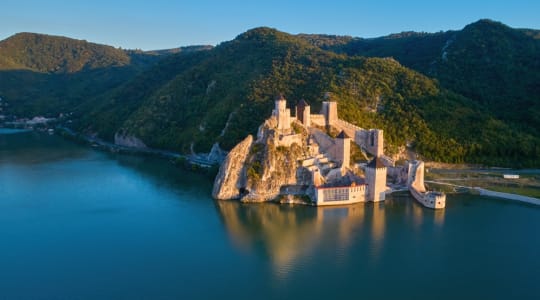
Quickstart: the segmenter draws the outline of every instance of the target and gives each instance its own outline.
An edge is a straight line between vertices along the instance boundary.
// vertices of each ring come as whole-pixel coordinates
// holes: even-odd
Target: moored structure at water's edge
[[[408,170],[408,183],[407,181],[408,188],[412,196],[419,202],[426,207],[436,209],[440,209],[445,207],[446,199],[446,195],[441,192],[427,191],[425,187],[424,180],[424,162],[415,160],[409,163]]]

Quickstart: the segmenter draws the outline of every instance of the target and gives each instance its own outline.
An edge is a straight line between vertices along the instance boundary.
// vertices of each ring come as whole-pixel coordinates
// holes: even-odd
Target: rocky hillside
[[[300,170],[296,163],[307,151],[304,145],[293,144],[287,147],[276,145],[277,132],[276,134],[277,120],[273,117],[266,120],[259,129],[256,141],[250,135],[232,149],[220,169],[214,183],[213,198],[225,200],[232,199],[240,199],[245,202],[257,202],[274,200],[280,193],[280,189],[288,185],[311,185],[311,175]],[[308,132],[302,130],[305,139]]]
[[[381,128],[385,131],[386,153],[396,152],[399,146],[410,145],[427,160],[451,162],[473,162],[497,165],[529,166],[540,164],[540,140],[533,113],[537,104],[537,72],[515,89],[524,97],[507,96],[507,106],[526,115],[526,123],[511,117],[517,113],[505,108],[511,115],[497,111],[492,103],[485,102],[468,91],[490,94],[498,90],[500,82],[484,77],[493,70],[485,71],[480,63],[475,69],[453,78],[464,78],[462,84],[471,85],[471,89],[458,87],[445,78],[441,70],[455,70],[444,74],[452,74],[467,67],[468,60],[478,56],[456,55],[465,43],[458,39],[460,32],[428,34],[407,33],[379,39],[367,40],[346,37],[294,35],[263,27],[242,33],[236,38],[205,51],[185,52],[169,55],[140,72],[131,72],[131,67],[117,67],[54,75],[63,77],[65,81],[49,81],[38,72],[0,73],[0,96],[12,103],[23,100],[25,105],[11,111],[19,113],[69,109],[75,113],[73,128],[113,141],[116,132],[139,138],[146,146],[178,150],[184,153],[208,151],[218,141],[223,149],[230,150],[248,134],[255,134],[258,127],[271,112],[274,95],[283,92],[292,107],[301,97],[310,102],[313,112],[319,111],[324,93],[329,91],[337,102],[340,118],[365,128]],[[527,38],[508,41],[509,49],[530,48],[529,40],[536,41],[534,31],[510,30],[522,33]],[[528,65],[534,72],[537,61],[529,52],[521,52],[513,62],[530,61]],[[456,40],[446,47],[446,58],[454,67],[443,67],[442,50],[450,39]],[[489,39],[491,33],[478,33],[484,39]],[[13,83],[28,87],[21,92]],[[357,46],[369,41],[371,48]],[[391,58],[364,57],[360,55],[395,57]],[[471,25],[473,29],[486,21]],[[516,72],[525,68],[513,67]],[[60,86],[71,86],[64,91]],[[515,78],[523,74],[512,73]]]
[[[516,161],[527,165],[540,158],[538,136],[521,132],[519,127],[500,120],[476,101],[440,86],[438,82],[403,66],[397,60],[386,58],[367,58],[339,54],[316,47],[303,37],[290,35],[270,28],[257,28],[242,34],[232,41],[223,43],[211,50],[188,55],[172,57],[104,98],[99,105],[91,109],[79,125],[81,130],[90,129],[107,138],[121,130],[138,137],[151,147],[170,148],[187,153],[208,151],[216,140],[225,149],[229,150],[250,133],[254,134],[258,126],[271,111],[273,97],[280,91],[294,103],[302,97],[311,103],[313,111],[318,111],[325,92],[329,91],[339,103],[339,112],[343,119],[363,127],[384,129],[388,153],[396,152],[399,146],[409,144],[427,159],[451,162],[476,162],[502,164]]]

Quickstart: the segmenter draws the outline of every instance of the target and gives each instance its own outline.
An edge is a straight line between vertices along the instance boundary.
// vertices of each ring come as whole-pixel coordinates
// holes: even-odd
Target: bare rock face
[[[116,145],[134,148],[142,149],[147,148],[143,141],[138,138],[134,136],[128,135],[118,132],[116,132],[114,138],[114,142]]]
[[[246,175],[245,163],[253,143],[253,137],[249,134],[245,139],[233,148],[228,154],[225,160],[221,166],[215,180],[212,195],[215,199],[225,200],[230,199],[239,199],[242,195],[243,189],[246,185],[247,176]]]
[[[279,196],[282,188],[290,186],[305,186],[311,183],[311,175],[306,176],[297,162],[307,151],[307,146],[300,142],[287,146],[280,145],[277,141],[280,137],[280,132],[275,130],[276,124],[275,119],[271,118],[260,126],[256,142],[251,135],[236,146],[228,155],[221,167],[214,183],[213,197],[217,199],[239,199],[243,202],[261,202],[274,200]],[[307,138],[307,132],[303,133]]]
[[[246,166],[248,175],[246,187],[247,194],[241,200],[245,202],[260,202],[273,200],[278,197],[283,186],[304,184],[297,179],[298,159],[302,152],[301,146],[294,144],[289,147],[276,147],[270,138],[266,143],[256,144],[260,148],[258,153],[254,153],[249,159]]]

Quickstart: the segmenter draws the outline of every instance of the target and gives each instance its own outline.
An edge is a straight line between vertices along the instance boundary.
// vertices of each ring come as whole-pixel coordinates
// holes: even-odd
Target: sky
[[[327,1],[313,0],[290,0],[256,1],[224,0],[220,1],[202,0],[183,1],[167,0],[142,1],[138,0],[84,0],[1,0],[0,5],[0,41],[18,32],[33,32],[64,36],[129,49],[153,50],[200,44],[213,45],[233,39],[238,35],[252,28],[266,26],[290,33],[322,33],[369,38],[405,31],[417,31],[432,32],[461,29],[466,25],[483,18],[499,21],[516,28],[529,28],[540,29],[540,0],[489,0],[454,0],[450,1],[424,0],[407,0],[400,1],[378,0],[367,1],[361,0],[331,0]]]

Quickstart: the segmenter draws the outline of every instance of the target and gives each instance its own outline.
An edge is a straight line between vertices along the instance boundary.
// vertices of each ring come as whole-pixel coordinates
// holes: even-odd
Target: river
[[[384,203],[322,208],[265,204],[243,205],[233,201],[215,202],[210,196],[212,182],[203,176],[183,171],[160,159],[105,153],[54,136],[33,132],[16,132],[0,129],[0,299],[349,299],[353,298],[450,299],[462,298],[503,299],[536,299],[540,293],[538,281],[540,274],[540,210],[537,206],[471,195],[448,196],[446,210],[436,211],[423,208],[406,195],[392,197]]]

